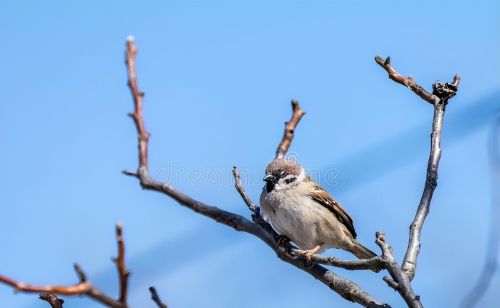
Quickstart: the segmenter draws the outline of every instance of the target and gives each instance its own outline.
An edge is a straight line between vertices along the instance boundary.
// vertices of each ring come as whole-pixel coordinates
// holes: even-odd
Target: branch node
[[[438,176],[437,172],[433,171],[429,171],[427,175],[427,181],[428,185],[430,185],[432,189],[435,189],[437,186],[437,180]]]
[[[440,100],[445,106],[448,102],[448,100],[455,96],[458,89],[458,85],[460,81],[460,77],[456,74],[452,83],[443,83],[438,81],[432,85],[433,90],[433,94],[440,98]]]

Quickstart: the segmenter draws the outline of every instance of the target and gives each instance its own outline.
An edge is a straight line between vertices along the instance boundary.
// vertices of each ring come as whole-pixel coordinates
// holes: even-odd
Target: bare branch
[[[52,293],[62,295],[77,295],[86,294],[90,288],[90,284],[86,282],[82,282],[75,285],[69,286],[60,286],[56,285],[46,286],[38,286],[25,283],[14,280],[4,276],[0,275],[0,282],[12,287],[18,292],[37,293]]]
[[[116,308],[128,308],[127,303],[120,300],[116,300],[101,291],[89,281],[86,275],[78,264],[74,264],[74,269],[79,279],[79,283],[74,285],[66,286],[53,285],[45,286],[39,286],[17,281],[7,277],[0,275],[0,283],[2,283],[12,287],[19,292],[34,293],[40,293],[47,294],[41,299],[48,300],[44,298],[49,295],[85,295],[109,307]],[[121,227],[117,226],[117,239],[119,246],[122,245],[123,251],[122,256],[124,259],[124,245],[121,236]],[[126,281],[125,283],[125,288],[121,285],[120,291],[126,291]],[[121,284],[124,282],[120,281]]]
[[[167,308],[167,305],[163,303],[158,294],[155,288],[154,287],[150,287],[149,289],[151,293],[151,299],[156,303],[159,308]]]
[[[285,127],[283,136],[281,141],[277,149],[275,158],[284,158],[284,157],[290,146],[294,136],[295,129],[299,122],[302,117],[305,113],[300,107],[298,101],[292,99],[291,103],[292,107],[292,115],[289,121],[285,123]]]
[[[50,293],[62,295],[87,295],[92,298],[99,302],[114,308],[126,308],[122,304],[110,297],[105,294],[99,290],[88,281],[78,283],[78,284],[70,286],[57,286],[59,285],[41,286],[33,285],[18,281],[14,280],[4,276],[0,276],[0,282],[12,287],[18,292],[35,293]]]
[[[238,231],[242,231],[256,236],[277,252],[279,258],[303,270],[319,280],[347,300],[355,302],[367,307],[389,307],[375,299],[353,282],[334,273],[317,264],[312,266],[305,264],[301,258],[280,252],[276,247],[272,228],[261,218],[257,206],[252,216],[253,222],[242,216],[200,202],[177,190],[167,183],[159,183],[148,175],[148,142],[149,134],[145,129],[142,113],[142,99],[143,95],[139,90],[136,80],[135,59],[137,52],[133,38],[129,37],[127,41],[126,61],[130,88],[134,103],[134,112],[131,116],[135,124],[139,141],[139,167],[137,173],[124,172],[124,174],[138,178],[141,186],[145,189],[160,192],[170,197],[182,205],[198,213],[230,227]],[[284,137],[277,151],[277,157],[285,154],[291,143],[295,127],[304,113],[300,108],[297,102],[292,101],[293,114],[291,119],[286,125]],[[253,203],[245,201],[251,210]]]
[[[194,211],[231,227],[238,231],[244,231],[254,235],[260,238],[270,246],[274,245],[274,239],[258,225],[239,215],[222,210],[216,207],[207,205],[188,196],[169,185],[160,183],[151,178],[148,173],[148,147],[149,133],[146,131],[142,114],[142,98],[144,95],[139,89],[136,79],[135,62],[137,51],[133,37],[128,37],[127,40],[126,62],[128,74],[128,82],[134,103],[134,111],[131,115],[136,127],[139,143],[139,167],[137,173],[123,172],[127,175],[137,177],[140,181],[141,186],[145,189],[161,192],[172,198],[182,205],[192,209]]]
[[[117,267],[119,277],[120,291],[119,300],[123,305],[127,305],[128,281],[129,275],[130,277],[130,272],[126,269],[125,264],[125,246],[123,238],[123,231],[121,225],[117,224],[116,227],[116,235],[118,251],[118,256],[115,258],[113,260]]]
[[[404,77],[392,68],[389,56],[385,61],[377,55],[374,60],[387,71],[391,79],[406,86],[426,101],[434,105],[434,112],[431,139],[431,146],[427,169],[426,180],[421,200],[414,219],[410,227],[410,233],[408,246],[402,266],[403,272],[412,280],[415,274],[418,255],[420,248],[420,237],[422,228],[429,210],[432,197],[437,184],[438,170],[441,153],[440,143],[443,124],[443,119],[446,105],[449,99],[455,96],[460,80],[459,76],[455,75],[452,83],[444,83],[436,82],[433,86],[433,93],[431,94],[418,85],[411,77]]]
[[[317,264],[312,265],[312,267],[298,258],[299,263],[291,261],[294,259],[288,259],[290,255],[281,254],[277,254],[282,260],[295,266],[307,272],[324,284],[329,286],[331,290],[337,293],[345,299],[349,301],[357,303],[365,307],[369,307],[373,308],[378,307],[391,307],[387,304],[384,304],[374,298],[355,283]]]
[[[40,294],[39,297],[40,299],[45,301],[49,303],[50,304],[52,308],[63,308],[63,306],[64,300],[60,299],[59,300],[55,294],[48,293],[46,294]]]

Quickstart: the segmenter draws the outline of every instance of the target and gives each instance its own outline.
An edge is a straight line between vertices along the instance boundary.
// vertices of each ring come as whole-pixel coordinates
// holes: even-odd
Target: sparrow
[[[327,192],[307,175],[303,167],[294,161],[283,159],[275,159],[266,167],[264,181],[266,182],[260,197],[260,202],[263,218],[275,228],[278,233],[287,237],[298,246],[308,261],[313,254],[322,252],[330,248],[337,248],[348,251],[360,259],[368,259],[376,256],[376,254],[356,241],[356,232],[351,218],[343,207]]]

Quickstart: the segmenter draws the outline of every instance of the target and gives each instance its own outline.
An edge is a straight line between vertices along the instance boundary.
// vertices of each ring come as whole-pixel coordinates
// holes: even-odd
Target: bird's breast
[[[261,206],[263,213],[264,219],[269,222],[282,234],[286,235],[302,249],[309,249],[314,247],[319,244],[319,231],[331,214],[330,212],[314,203],[312,199],[303,194],[299,194],[296,190],[281,190],[268,193],[264,190],[261,199]]]

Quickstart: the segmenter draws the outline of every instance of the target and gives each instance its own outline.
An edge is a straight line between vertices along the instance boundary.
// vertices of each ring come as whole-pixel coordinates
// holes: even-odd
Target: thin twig
[[[413,77],[409,76],[407,77],[403,76],[393,69],[390,63],[392,58],[388,57],[384,60],[380,57],[376,55],[375,61],[382,67],[386,70],[388,74],[390,79],[407,87],[410,89],[423,99],[429,103],[433,104],[437,98],[432,94],[428,92],[414,81]]]
[[[86,275],[83,271],[79,264],[75,263],[73,264],[73,268],[80,282],[81,283],[88,282],[88,279]]]
[[[383,281],[387,283],[388,286],[392,288],[396,291],[398,291],[399,285],[395,281],[390,278],[386,276],[384,276],[383,279]]]
[[[116,227],[116,236],[118,252],[118,256],[112,260],[116,265],[118,271],[120,291],[119,300],[123,305],[127,305],[128,281],[129,275],[130,277],[130,272],[126,269],[125,262],[125,246],[123,238],[123,231],[121,225],[117,224]]]
[[[256,206],[255,204],[248,195],[245,190],[241,182],[241,178],[237,167],[233,165],[233,171],[232,169],[233,176],[235,180],[235,187],[249,209],[252,213],[252,221],[262,227],[267,233],[271,235],[274,240],[276,241],[279,235],[279,234],[275,232],[271,225],[264,220],[260,213],[260,207]]]
[[[238,192],[248,207],[251,212],[255,214],[257,209],[257,207],[253,202],[246,192],[242,185],[241,180],[240,174],[236,166],[233,166],[232,172],[235,179],[235,187]]]
[[[64,300],[62,299],[56,298],[58,297],[54,294],[50,293],[45,293],[47,294],[40,294],[39,297],[40,299],[45,301],[49,303],[50,304],[52,308],[63,308],[63,306]]]
[[[52,293],[60,295],[86,295],[101,303],[114,308],[126,308],[121,303],[110,297],[98,289],[88,281],[82,281],[76,285],[68,286],[60,286],[56,285],[42,286],[33,285],[11,279],[4,276],[0,276],[0,282],[1,282],[12,287],[18,292],[35,293]]]
[[[126,64],[128,68],[128,85],[134,101],[134,113],[129,115],[133,118],[137,129],[139,141],[138,145],[139,161],[139,167],[147,169],[148,167],[148,147],[147,145],[150,135],[146,130],[142,115],[144,92],[140,91],[138,86],[136,74],[136,64],[135,60],[138,51],[135,45],[133,36],[129,36],[127,39],[126,58]]]
[[[150,287],[149,289],[151,294],[151,299],[156,303],[159,308],[167,308],[167,306],[160,298],[155,288],[154,287]]]
[[[326,257],[316,254],[315,254],[310,257],[310,261],[315,263],[337,267],[349,270],[370,270],[376,272],[378,272],[382,270],[384,266],[383,261],[381,256],[377,256],[369,259],[349,260],[345,260],[339,259],[335,257]],[[291,252],[294,255],[304,257],[304,260],[306,260],[304,254],[302,250],[292,249]]]
[[[259,238],[275,251],[282,260],[303,270],[319,280],[347,300],[356,302],[366,307],[387,307],[373,297],[353,282],[338,275],[317,264],[311,266],[304,263],[300,258],[277,251],[272,231],[265,228],[266,224],[262,219],[262,224],[254,222],[260,219],[256,208],[256,214],[252,215],[253,222],[244,217],[200,202],[177,190],[167,183],[159,183],[148,175],[148,151],[147,151],[149,135],[145,128],[142,113],[142,100],[143,94],[139,89],[136,79],[135,64],[137,50],[133,38],[129,37],[127,41],[126,61],[129,80],[128,82],[134,103],[134,112],[131,116],[135,124],[139,141],[139,167],[137,173],[124,172],[124,174],[138,178],[141,186],[145,189],[160,192],[170,197],[182,205],[198,213],[230,227],[238,231],[242,231],[253,235]],[[293,137],[293,130],[304,113],[296,102],[292,102],[294,116],[286,125],[285,135],[276,154],[285,154]]]
[[[285,127],[283,136],[281,141],[276,151],[275,158],[284,158],[286,153],[290,146],[294,136],[295,129],[299,122],[302,117],[305,113],[300,107],[298,101],[292,99],[291,103],[292,109],[292,115],[289,121],[285,123]]]
[[[56,285],[42,286],[38,286],[29,284],[14,280],[10,278],[0,275],[0,282],[9,286],[13,287],[16,291],[20,292],[37,293],[53,293],[61,295],[77,295],[86,294],[90,288],[90,284],[87,282],[81,282],[75,285],[69,286],[60,286]]]
[[[440,143],[445,109],[449,99],[455,96],[460,80],[459,76],[455,75],[452,83],[444,83],[436,82],[433,86],[433,93],[431,94],[418,85],[411,77],[405,77],[401,75],[391,66],[389,56],[385,61],[377,55],[374,60],[388,72],[390,78],[395,81],[406,86],[426,101],[434,105],[434,112],[431,139],[431,146],[428,163],[425,184],[421,200],[414,219],[410,227],[410,235],[407,249],[402,266],[403,272],[412,280],[416,271],[417,260],[420,248],[420,241],[421,231],[430,207],[431,200],[435,189],[437,185],[438,170],[441,153]]]

